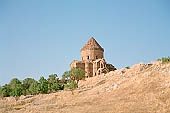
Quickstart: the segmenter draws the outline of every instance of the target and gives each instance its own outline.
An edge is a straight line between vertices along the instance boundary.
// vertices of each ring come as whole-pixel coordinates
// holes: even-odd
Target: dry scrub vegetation
[[[55,93],[47,94],[41,94],[33,96],[23,96],[15,98],[16,97],[6,97],[0,99],[0,113],[170,113],[170,63],[162,63],[159,61],[154,62],[147,64],[141,63],[133,66],[128,69],[124,68],[125,69],[120,69],[109,73],[105,75],[97,76],[90,78],[88,78],[84,81],[79,81],[79,88],[73,91],[73,95],[71,91],[60,91]]]

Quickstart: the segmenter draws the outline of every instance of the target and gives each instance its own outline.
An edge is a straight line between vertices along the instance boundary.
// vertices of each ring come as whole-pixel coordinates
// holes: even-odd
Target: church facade
[[[71,70],[73,68],[80,68],[84,70],[85,72],[86,77],[91,77],[103,74],[104,72],[105,74],[111,71],[113,71],[117,69],[111,64],[107,64],[104,58],[104,49],[98,44],[96,40],[92,37],[93,38],[90,38],[88,42],[85,44],[81,50],[81,60],[73,60],[70,65]]]

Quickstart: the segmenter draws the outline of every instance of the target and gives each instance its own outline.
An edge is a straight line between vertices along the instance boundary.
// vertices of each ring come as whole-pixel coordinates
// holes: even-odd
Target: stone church
[[[111,71],[113,71],[117,69],[111,64],[107,64],[104,58],[104,49],[98,44],[96,40],[92,37],[93,38],[90,38],[88,42],[85,44],[81,50],[81,60],[73,60],[70,65],[70,67],[71,69],[75,67],[76,68],[80,68],[84,70],[85,72],[86,77],[91,77],[103,74],[104,72],[105,74]]]

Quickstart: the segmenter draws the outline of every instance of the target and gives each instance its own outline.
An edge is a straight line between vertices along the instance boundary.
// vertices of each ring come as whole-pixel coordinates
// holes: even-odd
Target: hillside
[[[84,81],[80,81],[79,88],[73,91],[73,95],[71,91],[62,91],[54,93],[48,94],[43,94],[32,96],[22,96],[18,98],[11,97],[1,98],[0,101],[0,113],[170,113],[170,64],[163,64],[159,62],[153,62],[146,64],[142,63],[134,65],[128,69],[120,69],[109,73],[105,75],[97,76],[90,78],[88,78]]]

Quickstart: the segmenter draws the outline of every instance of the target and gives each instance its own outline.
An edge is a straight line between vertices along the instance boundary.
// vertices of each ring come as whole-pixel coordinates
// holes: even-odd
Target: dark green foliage
[[[157,61],[161,61],[163,63],[169,63],[170,61],[170,57],[169,56],[167,57],[162,57],[161,59],[157,59]]]
[[[42,94],[46,94],[48,91],[48,82],[44,77],[40,77],[39,82],[38,88],[38,92]]]
[[[130,69],[130,67],[128,66],[124,67],[127,69]]]
[[[21,96],[23,91],[23,87],[21,81],[19,79],[15,78],[11,80],[8,86],[9,86],[10,91],[9,95],[10,93],[10,96],[17,96],[15,97],[20,96]]]
[[[66,81],[70,79],[70,72],[69,71],[65,71],[62,76],[62,81],[66,82]]]
[[[15,96],[16,97],[21,96],[23,91],[23,87],[22,84],[16,84],[16,87],[12,89],[11,88],[10,96]]]
[[[63,86],[58,82],[56,82],[53,86],[52,88],[54,90],[52,91],[63,90]]]
[[[79,68],[72,68],[70,71],[70,79],[74,81],[76,81],[77,85],[78,88],[78,84],[79,80],[84,80],[85,78],[85,74],[84,70],[83,70]]]
[[[36,80],[33,79],[31,78],[27,78],[23,80],[23,84],[22,85],[23,85],[23,93],[24,95],[29,95],[29,94],[32,94],[32,92],[30,91],[30,87],[33,83],[36,83]],[[31,89],[31,90],[33,90]]]
[[[10,96],[10,89],[8,85],[6,83],[5,85],[1,87],[0,94],[2,97],[6,97]]]
[[[10,81],[9,86],[12,90],[13,89],[16,88],[18,84],[22,84],[20,80],[16,78],[14,78]]]
[[[37,81],[31,78],[27,78],[25,79],[21,82],[19,79],[15,78],[12,79],[9,84],[5,84],[4,86],[1,87],[0,85],[0,96],[3,97],[13,96],[16,97],[23,95],[35,95],[40,93],[43,94],[59,91],[57,90],[63,90],[64,88],[73,90],[78,87],[78,81],[84,79],[85,77],[85,73],[82,69],[76,68],[75,68],[70,71],[67,71],[62,75],[62,79],[60,80],[57,75],[58,74],[53,74],[49,75],[48,79],[43,78],[45,77],[40,77],[39,81]]]
[[[63,88],[60,82],[58,76],[57,78],[57,74],[53,74],[49,75],[49,78],[47,79],[48,83],[48,88],[49,92],[54,92],[58,90],[62,90]]]
[[[166,63],[170,62],[170,58],[169,55],[166,59],[166,57],[162,58],[162,63]]]
[[[38,94],[38,89],[39,83],[36,81],[34,81],[29,87],[28,92],[30,92],[26,94],[29,94],[34,95]]]
[[[58,86],[58,81],[59,81],[57,77],[57,74],[53,74],[49,75],[49,78],[47,79],[48,83],[48,88],[49,92],[52,92],[58,90],[59,84]]]

